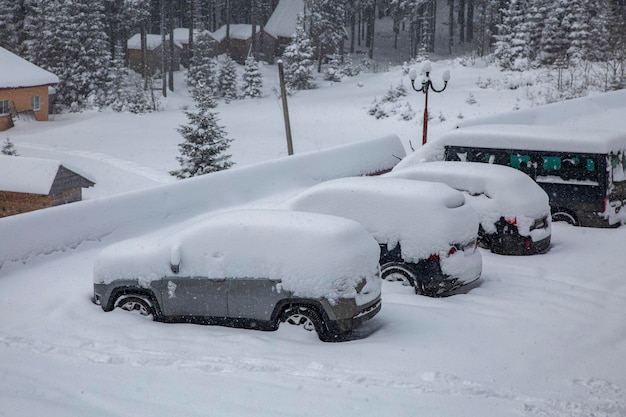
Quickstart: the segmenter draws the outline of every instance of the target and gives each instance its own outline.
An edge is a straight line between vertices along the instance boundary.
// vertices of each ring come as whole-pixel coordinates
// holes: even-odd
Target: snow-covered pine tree
[[[344,26],[344,19],[346,12],[346,5],[344,0],[305,0],[306,20],[311,38],[316,50],[318,65],[318,72],[321,72],[321,65],[325,54],[340,54],[345,33]]]
[[[209,88],[214,96],[218,94],[217,73],[218,73],[216,61],[214,57],[214,42],[211,36],[206,32],[202,32],[195,38],[193,54],[187,76],[187,84],[192,90],[197,87]]]
[[[122,53],[118,51],[116,54],[117,58],[112,61],[111,67],[107,84],[107,94],[102,106],[109,106],[115,111],[121,112],[142,113],[150,112],[156,110],[154,103],[151,96],[152,91],[143,89],[143,81],[140,75],[125,66],[122,57]]]
[[[218,82],[220,96],[223,97],[226,103],[237,98],[237,70],[236,63],[227,54],[220,68]]]
[[[63,108],[78,111],[92,106],[99,101],[98,94],[105,90],[110,60],[109,44],[104,25],[103,4],[96,0],[59,0],[61,1],[40,2],[36,7],[38,12],[34,19],[33,39],[31,43],[34,62],[57,75],[61,81],[57,86],[56,103]]]
[[[15,53],[22,54],[22,42],[24,39],[24,27],[27,15],[29,11],[29,5],[23,0],[0,0],[0,46]]]
[[[509,7],[503,10],[503,15],[502,22],[498,27],[498,34],[496,37],[496,42],[494,54],[503,69],[523,70],[528,68],[533,54],[530,47],[531,43],[531,36],[533,28],[530,17],[528,13],[530,2],[529,0],[510,0]]]
[[[263,86],[262,75],[259,69],[258,63],[253,56],[249,56],[245,61],[244,70],[242,77],[243,82],[242,85],[242,89],[243,97],[248,98],[262,97],[263,94],[262,89]]]
[[[13,144],[8,137],[5,140],[5,141],[1,150],[1,153],[5,155],[12,156],[19,156]]]
[[[315,88],[314,63],[313,58],[314,54],[310,39],[304,29],[304,22],[302,16],[299,16],[297,21],[296,30],[289,45],[285,49],[283,55],[283,59],[285,63],[285,81],[286,85],[289,90],[303,90]]]
[[[570,22],[566,19],[568,12],[570,0],[557,0],[551,6],[551,10],[545,21],[542,33],[540,60],[541,64],[561,68],[566,68],[569,64],[569,56],[568,52],[570,45],[568,38],[569,26]]]
[[[210,110],[215,107],[214,98],[210,89],[199,89],[194,96],[197,109],[197,112],[184,112],[189,120],[189,125],[181,125],[178,131],[185,140],[178,145],[181,155],[176,158],[181,167],[179,170],[171,171],[170,174],[182,179],[219,171],[227,169],[233,165],[230,159],[231,155],[226,154],[232,140],[227,135],[223,127],[218,125],[217,113]]]
[[[590,42],[593,20],[599,5],[597,0],[572,0],[568,11],[568,15],[566,18],[569,22],[570,31],[568,35],[569,43],[568,55],[576,62],[586,60],[590,52],[591,45]]]

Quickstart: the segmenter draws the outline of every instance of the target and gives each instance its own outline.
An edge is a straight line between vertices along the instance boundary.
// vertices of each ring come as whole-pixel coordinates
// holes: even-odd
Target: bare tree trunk
[[[174,92],[174,66],[177,61],[173,58],[175,58],[174,45],[174,0],[169,0],[169,48],[169,53],[168,51],[169,59],[169,79],[168,79],[170,91]]]
[[[473,43],[474,39],[474,0],[467,0],[467,41],[469,43]]]
[[[147,52],[147,34],[146,23],[144,19],[141,23],[140,30],[141,57],[141,73],[143,77],[144,81],[144,90],[148,90],[148,75]]]
[[[161,54],[161,66],[162,88],[162,93],[163,97],[167,97],[167,50],[166,46],[165,21],[166,10],[165,1],[161,1],[161,17],[160,22],[161,44],[160,48]]]
[[[231,5],[230,0],[226,0],[226,39],[225,37],[226,43],[226,52],[229,56],[230,55],[231,49],[230,28],[231,20]]]
[[[466,24],[465,15],[465,11],[466,1],[464,0],[457,0],[459,1],[458,9],[458,13],[459,35],[459,41],[461,44],[465,42],[465,22]]]
[[[454,44],[454,0],[448,0],[449,10],[449,40],[448,44],[449,54],[452,54],[452,48]]]

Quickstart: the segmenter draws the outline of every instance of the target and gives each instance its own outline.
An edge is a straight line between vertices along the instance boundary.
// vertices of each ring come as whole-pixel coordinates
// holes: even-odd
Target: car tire
[[[320,340],[324,341],[328,341],[332,339],[332,335],[327,330],[318,312],[314,308],[306,306],[289,306],[283,313],[279,322],[302,327],[305,331],[316,331],[317,334]]]
[[[403,285],[408,286],[416,287],[416,275],[413,271],[406,267],[402,265],[398,264],[386,264],[381,267],[381,275],[382,279],[392,282],[401,282]]]
[[[563,221],[569,224],[574,226],[578,226],[580,224],[579,223],[576,217],[572,214],[566,211],[555,211],[552,215],[552,221],[555,222]]]
[[[138,295],[123,295],[116,300],[115,307],[120,308],[124,310],[137,313],[142,316],[147,317],[151,317],[154,321],[155,317],[155,312],[154,307],[150,300],[147,297]]]

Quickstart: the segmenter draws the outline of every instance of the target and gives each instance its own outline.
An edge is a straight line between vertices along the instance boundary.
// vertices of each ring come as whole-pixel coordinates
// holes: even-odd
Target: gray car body
[[[151,238],[122,242],[97,259],[94,274],[94,302],[110,312],[128,297],[140,298],[150,305],[155,320],[169,322],[191,322],[275,330],[280,323],[282,314],[289,308],[298,307],[313,309],[320,317],[327,332],[334,333],[348,332],[380,311],[380,271],[377,265],[378,245],[358,223],[337,217],[293,212],[261,211],[262,224],[255,224],[246,218],[258,215],[259,211],[248,210],[241,216],[233,215],[233,225],[214,227],[210,224],[195,231],[190,236],[201,236],[201,240],[192,240],[192,247],[182,239],[166,237],[162,240]],[[244,275],[231,277],[216,273],[188,275],[191,266],[203,263],[202,258],[206,256],[208,269],[216,251],[229,251],[215,236],[239,233],[237,246],[263,245],[276,255],[268,261],[269,270],[280,264],[280,258],[293,257],[293,253],[286,254],[286,245],[302,244],[309,252],[306,256],[317,263],[327,261],[325,272],[331,274],[323,280],[330,288],[351,281],[353,296],[340,296],[330,300],[322,295],[303,295],[302,285],[294,285],[291,274],[284,279],[292,281],[288,284],[279,278],[262,276],[248,277]],[[325,221],[340,228],[350,236],[349,245],[340,255],[333,251],[331,241],[335,231],[321,231],[317,236],[307,238],[306,229],[297,226],[302,219],[313,222],[306,227],[323,226]],[[286,216],[297,220],[285,230],[292,231],[291,242],[278,241],[269,234],[275,226],[272,222],[282,223]],[[261,230],[268,237],[256,242],[246,242],[245,237]],[[373,267],[368,274],[361,274],[365,269],[358,265],[364,262]],[[229,262],[240,262],[241,258],[236,250],[234,255]],[[339,271],[332,266],[345,262],[346,267]],[[346,273],[356,278],[342,281]],[[207,247],[198,247],[197,242],[207,242]],[[294,291],[300,291],[300,296],[294,296]],[[254,254],[262,249],[256,246]]]

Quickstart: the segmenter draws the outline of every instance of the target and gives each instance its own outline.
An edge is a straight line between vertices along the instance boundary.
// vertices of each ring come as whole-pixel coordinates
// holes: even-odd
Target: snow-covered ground
[[[0,415],[93,416],[441,416],[617,417],[626,415],[626,333],[624,326],[626,287],[623,248],[625,228],[602,230],[553,224],[552,248],[547,254],[528,257],[502,257],[483,250],[483,278],[466,293],[438,299],[417,296],[407,287],[383,282],[383,310],[356,332],[354,340],[340,343],[321,343],[315,335],[289,329],[268,332],[197,325],[156,323],[118,311],[105,313],[91,302],[93,261],[101,248],[141,229],[122,224],[112,233],[48,255],[32,255],[20,262],[5,262],[0,271]],[[177,144],[182,140],[174,128],[186,121],[182,110],[191,104],[179,77],[176,89],[163,103],[165,111],[140,116],[103,111],[57,116],[50,123],[18,122],[16,127],[0,134],[0,141],[10,138],[20,155],[58,159],[87,173],[98,182],[85,192],[85,206],[102,206],[128,198],[134,212],[151,209],[154,199],[132,198],[136,192],[177,182],[167,172],[176,168]],[[394,117],[378,120],[366,113],[373,100],[408,77],[398,66],[385,72],[363,74],[334,85],[321,81],[319,89],[297,93],[289,99],[295,154],[397,133],[407,150],[420,144],[423,95],[411,92],[405,98],[418,114],[411,122]],[[508,84],[494,67],[465,64],[459,60],[433,62],[434,83],[446,67],[453,73],[448,90],[428,97],[431,110],[430,136],[452,128],[460,121],[530,107],[542,85],[519,88],[479,88],[476,83],[490,78],[492,86]],[[219,103],[218,112],[233,142],[231,149],[237,168],[287,155],[275,67],[265,66],[266,98]],[[539,111],[570,124],[625,130],[623,92],[608,95],[610,103],[597,107],[584,99],[564,107],[548,106]],[[42,223],[23,221],[20,236],[1,235],[2,240],[37,241]],[[175,227],[181,215],[174,212],[155,218],[132,219],[148,227]],[[52,210],[74,216],[81,202]],[[198,190],[228,201],[225,190]],[[99,223],[120,215],[105,212]],[[94,219],[75,217],[82,227]],[[260,175],[259,187],[270,187]]]

